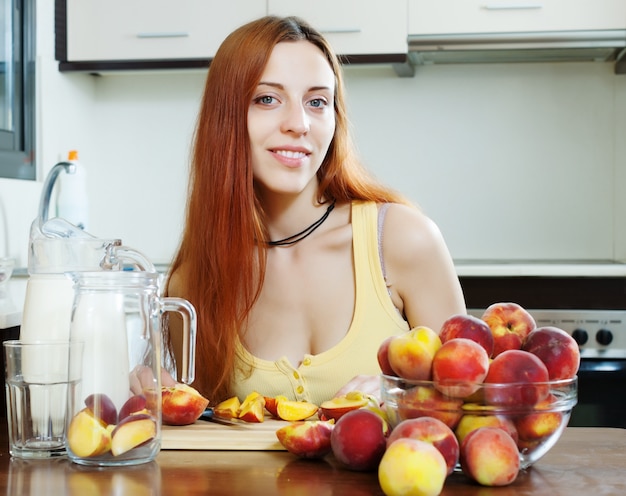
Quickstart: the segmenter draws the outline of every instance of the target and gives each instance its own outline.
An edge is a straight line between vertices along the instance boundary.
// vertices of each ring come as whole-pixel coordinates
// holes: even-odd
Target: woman
[[[323,37],[300,19],[265,17],[237,29],[223,43],[210,66],[197,124],[187,215],[181,246],[175,258],[167,287],[168,295],[187,298],[198,310],[198,326],[195,387],[214,403],[233,395],[243,398],[254,389],[267,396],[281,395],[317,403],[354,389],[377,395],[379,386],[376,351],[384,338],[423,324],[437,330],[451,314],[466,312],[463,297],[448,250],[436,225],[399,195],[375,181],[360,164],[350,140],[341,71],[337,59]],[[179,324],[173,318],[168,327],[175,356],[180,348]]]

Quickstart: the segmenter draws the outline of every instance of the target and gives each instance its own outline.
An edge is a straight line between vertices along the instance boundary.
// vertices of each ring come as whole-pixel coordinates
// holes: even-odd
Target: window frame
[[[35,0],[11,0],[12,17],[13,23],[12,27],[13,61],[14,68],[13,77],[14,98],[12,103],[14,130],[0,130],[0,178],[36,180],[35,155],[35,122],[36,118],[35,93],[36,35],[35,12]]]

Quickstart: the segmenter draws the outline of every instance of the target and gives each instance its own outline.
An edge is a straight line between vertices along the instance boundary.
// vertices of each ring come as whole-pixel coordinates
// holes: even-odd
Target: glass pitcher
[[[75,293],[71,316],[70,339],[84,342],[82,377],[76,396],[70,399],[70,423],[67,433],[67,452],[70,460],[83,465],[106,466],[135,465],[153,460],[161,448],[161,376],[163,355],[161,331],[162,313],[168,311],[179,312],[183,318],[184,354],[182,382],[193,383],[195,367],[196,312],[192,304],[185,299],[159,296],[160,276],[155,273],[140,271],[71,272]]]

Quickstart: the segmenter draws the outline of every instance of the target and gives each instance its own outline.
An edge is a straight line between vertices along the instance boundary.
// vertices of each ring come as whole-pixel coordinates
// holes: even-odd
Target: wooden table
[[[125,495],[137,496],[150,495],[176,496],[211,495],[230,495],[349,496],[382,495],[375,473],[350,472],[339,467],[331,455],[323,461],[299,460],[289,453],[280,451],[161,451],[155,462],[134,467],[102,469],[78,466],[65,459],[34,461],[10,459],[5,425],[0,431],[0,495],[68,495],[72,496]],[[602,428],[568,428],[557,445],[532,468],[521,473],[512,485],[501,488],[487,488],[475,485],[461,474],[453,474],[447,481],[442,494],[460,496],[467,495],[494,496],[523,495],[626,495],[626,430]]]

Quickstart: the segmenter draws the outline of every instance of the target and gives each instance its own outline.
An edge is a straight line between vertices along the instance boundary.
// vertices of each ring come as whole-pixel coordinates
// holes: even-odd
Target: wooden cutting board
[[[261,423],[250,423],[242,422],[235,425],[222,425],[214,422],[199,420],[189,426],[172,426],[162,425],[162,450],[286,450],[278,441],[275,432],[289,422],[273,419],[267,419]]]

